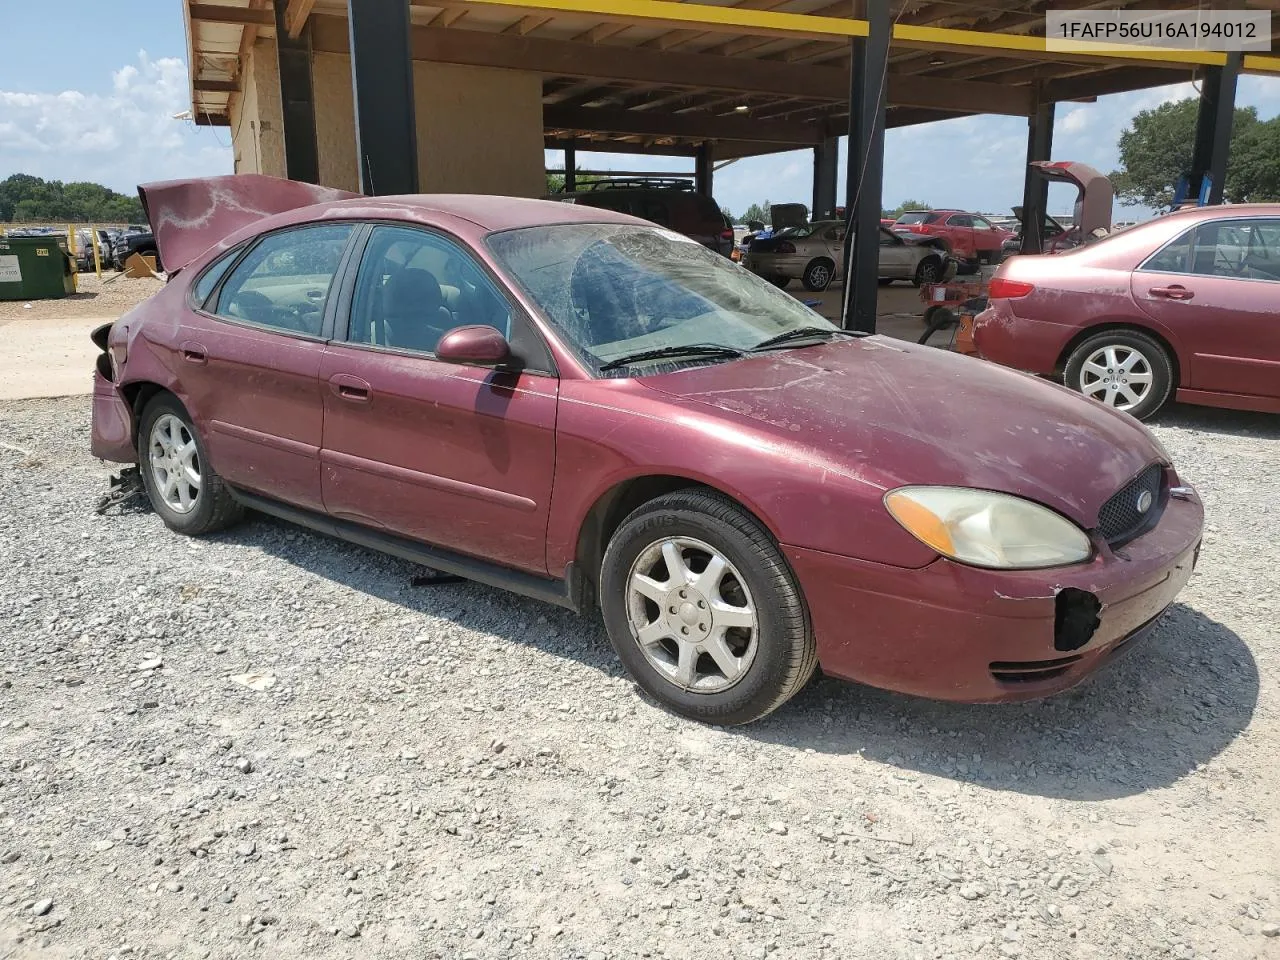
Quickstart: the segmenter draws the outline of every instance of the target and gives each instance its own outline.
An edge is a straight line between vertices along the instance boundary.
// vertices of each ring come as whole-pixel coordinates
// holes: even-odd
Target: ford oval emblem
[[[1147,514],[1153,503],[1153,496],[1150,491],[1144,490],[1138,494],[1136,502],[1136,508],[1140,514]]]

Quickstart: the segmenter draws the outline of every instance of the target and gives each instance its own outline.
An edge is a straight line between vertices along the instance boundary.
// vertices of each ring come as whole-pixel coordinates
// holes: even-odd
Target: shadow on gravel
[[[1188,607],[1176,603],[1146,640],[1071,691],[1046,700],[1020,704],[966,705],[929,701],[820,677],[766,720],[733,731],[737,735],[801,751],[808,748],[831,755],[855,754],[889,765],[1003,790],[1078,800],[1112,799],[1171,784],[1223,751],[1249,723],[1260,691],[1257,666],[1247,646],[1234,632]],[[226,542],[255,547],[328,580],[415,612],[437,616],[569,659],[611,676],[623,672],[598,620],[471,582],[415,588],[409,583],[422,567],[256,515],[252,521],[217,537]]]
[[[1170,404],[1153,418],[1152,423],[1157,426],[1190,429],[1202,432],[1238,436],[1251,436],[1268,439],[1280,439],[1280,415],[1176,404]]]
[[[1259,674],[1250,650],[1234,632],[1189,607],[1176,603],[1144,642],[1072,690],[1051,699],[1018,704],[962,705],[910,697],[827,679],[817,680],[775,715],[741,732],[759,740],[831,754],[855,754],[889,765],[1002,790],[1073,800],[1106,800],[1170,785],[1222,752],[1248,726],[1258,698]]]

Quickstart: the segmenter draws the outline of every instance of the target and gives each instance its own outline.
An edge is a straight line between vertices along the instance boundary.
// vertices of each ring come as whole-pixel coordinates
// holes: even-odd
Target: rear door
[[[945,235],[951,244],[953,253],[961,259],[975,259],[977,255],[974,237],[974,220],[969,214],[954,214],[947,217]]]
[[[916,257],[914,247],[895,235],[891,231],[881,228],[879,243],[879,276],[885,278],[910,278],[914,273]]]
[[[990,254],[999,252],[1005,235],[995,228],[987,219],[976,215],[971,217],[975,247],[979,253]]]
[[[320,381],[324,397],[323,491],[326,510],[336,516],[529,572],[546,573],[545,536],[553,473],[558,384],[546,347],[520,310],[458,240],[423,228],[384,224],[373,228],[354,277],[344,284],[342,312],[348,316],[322,358]],[[518,372],[440,362],[434,356],[436,341],[451,327],[476,324],[493,326],[505,334],[525,366]]]
[[[1167,326],[1177,336],[1188,356],[1181,359],[1191,367],[1183,375],[1183,385],[1193,389],[1241,395],[1280,397],[1280,219],[1254,217],[1205,222],[1184,233],[1146,261],[1133,275],[1133,298],[1146,313]]]
[[[330,291],[356,227],[347,222],[296,227],[264,236],[232,267],[233,256],[219,261],[197,281],[195,310],[184,317],[179,342],[180,379],[193,411],[198,411],[210,455],[218,472],[232,485],[311,509],[322,509],[319,457],[323,412],[317,373],[334,314]]]

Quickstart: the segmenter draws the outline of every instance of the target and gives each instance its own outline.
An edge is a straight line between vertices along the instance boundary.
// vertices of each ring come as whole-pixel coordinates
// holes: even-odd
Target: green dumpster
[[[0,300],[28,300],[61,298],[75,292],[74,262],[68,252],[66,237],[61,235],[0,238]]]

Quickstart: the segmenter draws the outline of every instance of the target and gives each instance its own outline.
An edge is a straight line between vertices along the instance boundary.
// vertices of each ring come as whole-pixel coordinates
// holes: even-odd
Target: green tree
[[[929,204],[924,202],[912,200],[904,200],[892,209],[882,209],[882,217],[886,219],[895,219],[905,212],[917,210],[931,210],[934,208]]]
[[[754,221],[758,221],[768,225],[770,222],[770,217],[771,203],[767,199],[762,206],[755,203],[751,204],[742,215],[742,222],[747,223]]]
[[[565,187],[565,174],[563,169],[557,169],[546,172],[546,192],[548,196],[563,192]],[[603,180],[608,178],[587,174],[577,174],[576,183],[578,190],[586,185]]]
[[[15,174],[0,182],[0,221],[122,222],[140,223],[145,219],[139,198],[120,194],[98,184],[85,182],[63,183],[59,181],[47,181],[25,174]]]
[[[1162,207],[1170,207],[1178,180],[1190,173],[1199,100],[1188,98],[1139,112],[1120,136],[1118,143],[1121,167],[1110,175],[1117,194],[1123,203]],[[1259,202],[1280,198],[1280,155],[1275,151],[1280,134],[1280,117],[1264,122],[1259,121],[1254,107],[1236,107],[1224,195],[1231,202]]]
[[[734,223],[738,222],[728,207],[722,207],[721,210],[722,215],[730,222]]]

